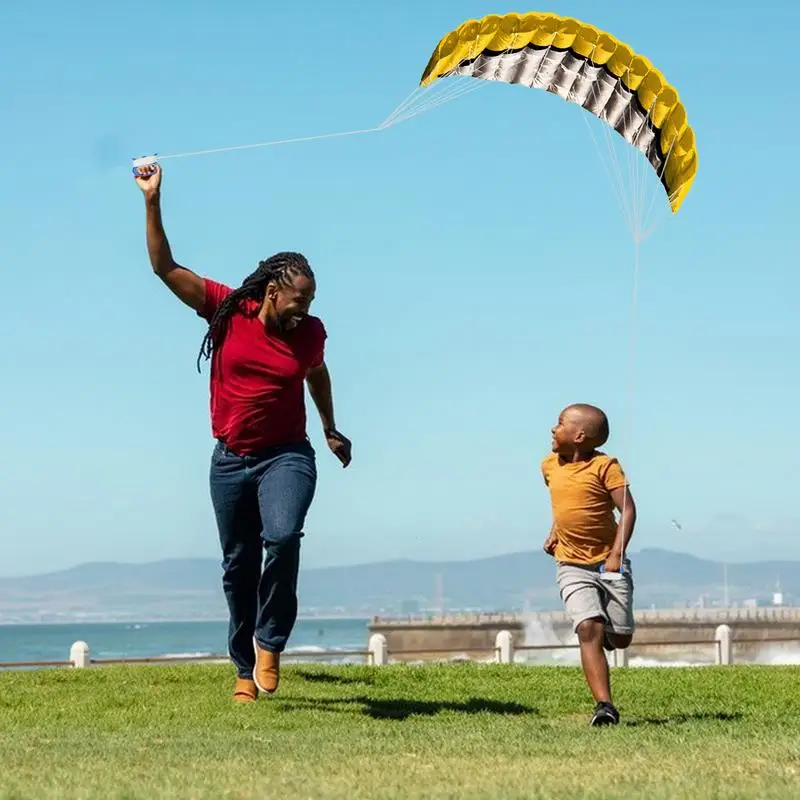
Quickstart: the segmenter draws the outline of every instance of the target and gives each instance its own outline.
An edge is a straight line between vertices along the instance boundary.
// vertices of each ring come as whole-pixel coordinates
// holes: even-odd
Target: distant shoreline
[[[93,625],[146,624],[191,624],[214,623],[227,623],[227,617],[181,618],[145,618],[103,619],[95,619],[87,620],[81,619],[44,621],[38,620],[11,622],[0,621],[0,628],[16,627]],[[297,622],[329,622],[336,621],[363,622],[368,623],[373,616],[349,615],[304,616],[299,614]]]

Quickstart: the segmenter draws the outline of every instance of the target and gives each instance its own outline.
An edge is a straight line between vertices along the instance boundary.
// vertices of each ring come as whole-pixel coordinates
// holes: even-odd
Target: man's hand
[[[340,461],[344,467],[347,467],[351,461],[351,443],[349,439],[334,429],[330,429],[325,431],[326,440],[331,451]]]
[[[155,164],[139,167],[139,175],[135,177],[135,181],[144,194],[147,199],[151,198],[157,194],[160,188],[162,176],[161,166]]]
[[[555,533],[551,531],[544,543],[543,548],[544,552],[551,556],[554,555],[555,550],[557,543],[557,537]]]
[[[325,438],[330,449],[341,462],[344,467],[348,466],[351,460],[351,442],[337,430],[335,426],[331,382],[329,373],[325,362],[321,361],[318,365],[310,369],[307,374],[306,379],[310,394],[319,412],[323,427]]]

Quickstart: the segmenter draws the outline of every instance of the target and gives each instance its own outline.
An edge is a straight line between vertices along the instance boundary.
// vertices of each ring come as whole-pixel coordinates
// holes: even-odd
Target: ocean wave
[[[759,664],[776,665],[796,665],[800,664],[800,649],[794,643],[790,643],[790,647],[781,647],[779,644],[771,645],[766,641],[765,644],[759,651],[755,659],[755,663]]]
[[[179,653],[165,653],[158,657],[162,658],[179,660],[177,659],[202,658],[211,658],[218,655],[210,652],[181,652]]]
[[[336,653],[357,650],[365,650],[363,643],[356,645],[340,645],[325,647],[314,645],[299,645],[292,647],[287,647],[286,652],[287,655],[291,654]]]
[[[637,657],[631,657],[628,662],[628,666],[634,668],[643,668],[654,667],[659,668],[663,667],[680,668],[692,668],[712,666],[714,662],[706,661],[674,660],[660,660],[651,658]]]

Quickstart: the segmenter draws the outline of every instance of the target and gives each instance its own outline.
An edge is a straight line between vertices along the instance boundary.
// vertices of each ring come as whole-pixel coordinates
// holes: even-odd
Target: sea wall
[[[449,614],[439,617],[372,618],[368,634],[380,633],[386,637],[389,656],[393,661],[450,660],[461,658],[488,660],[494,658],[496,634],[502,630],[510,631],[519,656],[533,660],[547,660],[577,644],[569,619],[563,611],[523,614]],[[768,651],[777,651],[786,646],[800,648],[800,608],[790,607],[643,610],[635,612],[636,632],[628,657],[670,661],[685,659],[698,663],[714,663],[716,652],[715,631],[721,623],[730,626],[734,643],[734,655],[737,661],[754,661]]]
[[[496,635],[502,630],[508,630],[512,633],[515,646],[524,644],[527,621],[521,616],[497,614],[454,615],[433,618],[419,618],[391,619],[374,617],[368,627],[370,636],[376,632],[386,636],[388,651],[391,659],[400,661],[442,659],[450,660],[454,658],[487,659],[494,657]]]

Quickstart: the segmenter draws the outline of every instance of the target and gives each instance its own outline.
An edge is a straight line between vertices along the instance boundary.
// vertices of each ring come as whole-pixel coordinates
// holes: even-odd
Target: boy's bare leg
[[[591,619],[581,622],[578,626],[577,631],[580,647],[581,662],[586,680],[590,690],[596,702],[611,703],[611,695],[608,663],[603,646],[605,631],[604,621],[600,619]]]
[[[604,650],[611,639],[616,647],[625,648],[630,644],[631,636],[607,633],[604,620],[596,618],[582,621],[577,629],[580,646],[581,660],[585,678],[596,703],[595,711],[590,724],[594,726],[614,725],[619,723],[619,713],[612,703],[608,662]]]

